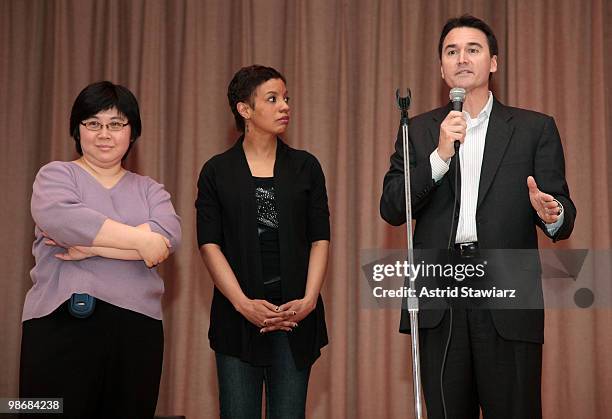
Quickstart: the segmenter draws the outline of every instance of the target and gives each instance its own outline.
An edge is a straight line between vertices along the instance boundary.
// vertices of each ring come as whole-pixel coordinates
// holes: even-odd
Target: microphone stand
[[[411,99],[411,93],[408,88],[406,97],[401,97],[399,89],[396,89],[396,98],[397,104],[401,112],[400,127],[402,133],[403,149],[403,158],[405,194],[406,224],[407,246],[407,261],[410,268],[409,283],[410,294],[407,298],[407,308],[409,313],[411,334],[414,400],[415,406],[415,419],[423,419],[422,409],[420,361],[418,319],[419,303],[416,294],[416,290],[414,272],[414,256],[412,230],[411,192],[410,185],[410,169],[408,128],[409,122],[408,115]]]

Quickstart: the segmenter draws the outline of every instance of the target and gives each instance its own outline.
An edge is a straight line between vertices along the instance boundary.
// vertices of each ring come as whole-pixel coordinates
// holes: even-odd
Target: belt
[[[479,255],[479,251],[478,242],[468,242],[464,243],[456,243],[454,246],[455,253],[462,257],[468,258],[475,257]]]

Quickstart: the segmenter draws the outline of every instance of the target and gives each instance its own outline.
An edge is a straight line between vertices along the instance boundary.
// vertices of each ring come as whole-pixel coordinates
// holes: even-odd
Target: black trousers
[[[69,314],[66,303],[49,315],[42,318],[27,320],[23,324],[20,371],[20,397],[55,397],[64,399],[64,415],[52,414],[48,418],[153,418],[157,402],[163,357],[163,330],[161,321],[98,300],[94,313],[87,319],[78,319]],[[40,414],[32,414],[31,418],[40,419],[47,416]]]
[[[492,320],[490,311],[485,309],[454,308],[452,312],[452,334],[444,368],[443,378],[444,400],[446,405],[447,419],[478,419],[481,408],[484,419],[537,419],[542,417],[541,394],[542,344],[504,340],[498,335]],[[429,419],[444,419],[440,378],[445,349],[448,338],[451,314],[449,309],[438,327],[431,329],[420,329],[420,346],[422,379],[427,411]]]

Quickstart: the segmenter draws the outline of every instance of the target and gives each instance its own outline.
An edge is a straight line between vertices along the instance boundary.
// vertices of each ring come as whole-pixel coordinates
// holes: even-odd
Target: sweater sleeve
[[[311,163],[311,192],[308,207],[308,238],[311,243],[320,240],[330,240],[330,228],[328,202],[324,174],[320,164],[313,155]]]
[[[198,194],[195,204],[197,212],[197,232],[198,248],[207,243],[215,243],[222,247],[223,241],[222,218],[221,207],[216,189],[215,174],[212,162],[208,161],[203,167],[200,174],[198,182]]]
[[[172,204],[170,194],[165,190],[163,185],[156,182],[151,179],[147,193],[147,199],[149,206],[149,220],[147,221],[152,231],[159,233],[168,238],[172,246],[170,250],[172,252],[176,251],[181,242],[182,234],[180,222],[180,218],[176,213]]]
[[[59,244],[65,247],[76,246],[91,246],[95,238],[107,217],[101,213],[88,207],[82,202],[74,175],[69,168],[68,163],[62,162],[51,162],[40,169],[34,181],[31,202],[31,211],[34,221],[39,228]]]

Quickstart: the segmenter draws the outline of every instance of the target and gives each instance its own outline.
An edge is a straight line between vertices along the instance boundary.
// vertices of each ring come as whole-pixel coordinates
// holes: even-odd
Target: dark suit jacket
[[[553,118],[536,112],[505,106],[494,99],[487,132],[478,193],[476,223],[479,246],[484,249],[537,249],[537,225],[548,235],[546,228],[533,209],[529,200],[527,177],[532,174],[541,190],[554,196],[564,207],[564,222],[551,240],[555,241],[568,238],[573,228],[576,211],[565,179],[564,156],[558,131]],[[450,104],[410,119],[409,131],[412,214],[416,222],[414,233],[414,249],[447,249],[452,218],[454,218],[453,244],[459,212],[452,214],[455,192],[460,196],[460,191],[454,191],[455,157],[447,174],[437,183],[433,182],[429,155],[437,148],[440,125],[451,109]],[[381,216],[392,225],[402,225],[406,220],[404,201],[403,150],[401,136],[397,140],[389,171],[385,177],[380,206]],[[499,334],[506,339],[543,342],[544,310],[492,310],[493,320]],[[516,272],[518,277],[527,278],[541,295],[540,266],[536,254],[536,260],[527,260]],[[443,315],[442,310],[420,310],[420,327],[429,328],[437,326]],[[409,332],[408,316],[403,311],[400,331]]]
[[[198,182],[198,196],[196,201],[198,244],[215,243],[219,245],[246,296],[253,299],[265,299],[260,248],[257,228],[255,186],[242,146],[242,136],[231,149],[212,158],[204,164]],[[282,302],[304,298],[308,268],[311,242],[330,239],[330,233],[328,204],[323,172],[317,159],[308,152],[291,148],[278,139],[274,172],[275,197],[279,223],[280,266],[282,285]],[[254,365],[264,365],[270,362],[266,336],[259,333],[259,328],[252,324],[236,311],[231,302],[215,287],[212,304],[209,337],[212,349],[221,353],[238,357]],[[312,364],[328,341],[322,300],[320,296],[316,307],[289,336],[291,348],[297,367],[301,369]]]

